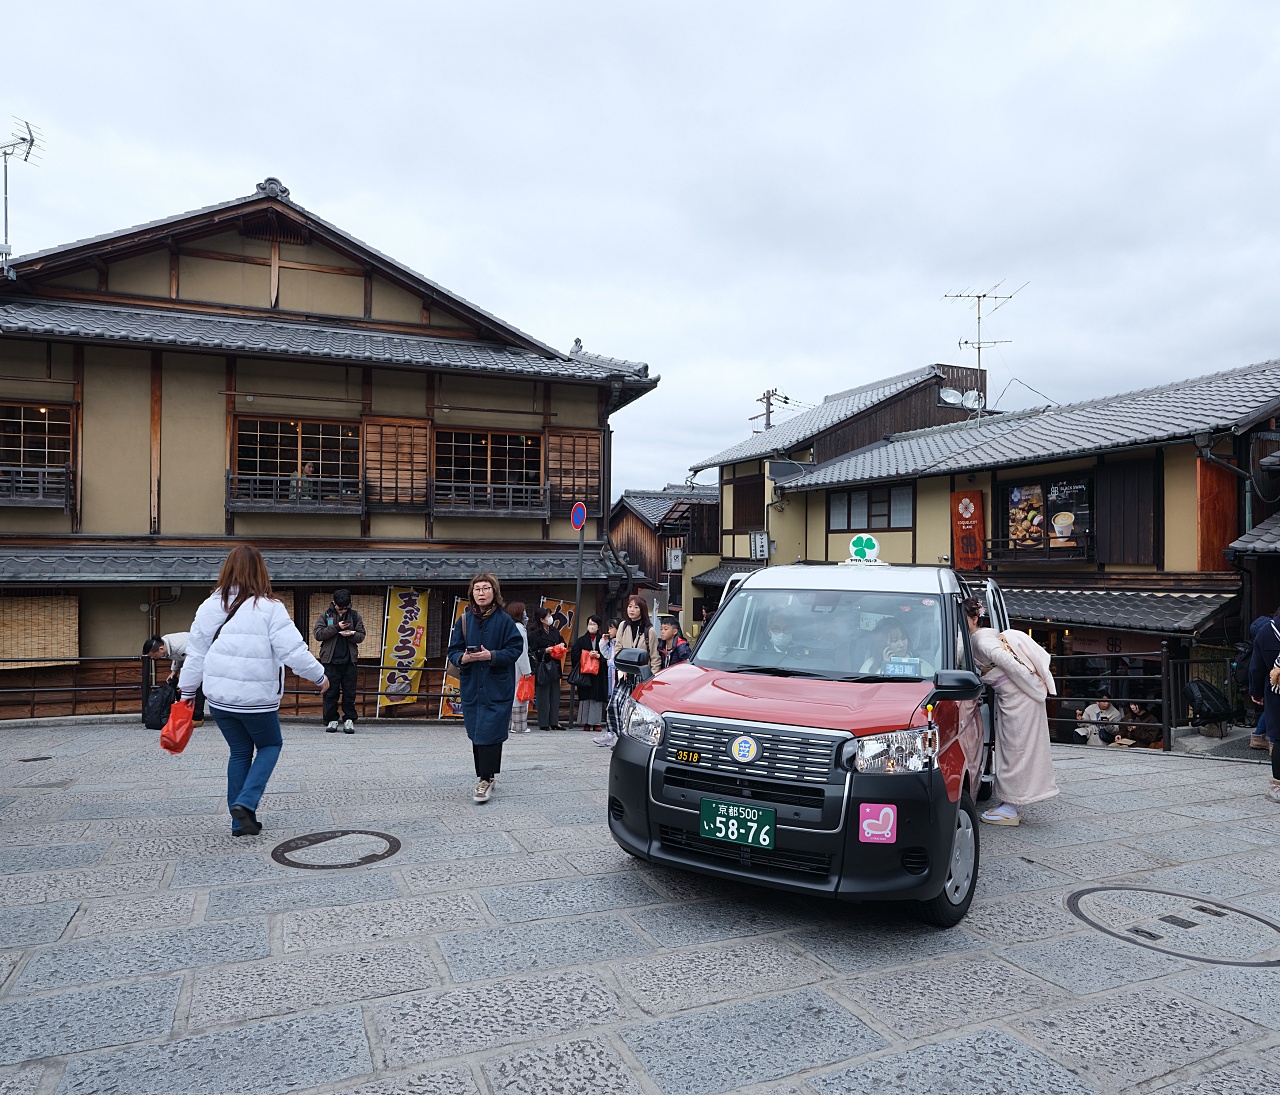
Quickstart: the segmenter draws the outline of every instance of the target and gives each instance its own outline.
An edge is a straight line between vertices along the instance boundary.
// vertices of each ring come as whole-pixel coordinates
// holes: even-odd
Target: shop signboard
[[[1084,546],[1083,538],[1091,527],[1090,481],[1082,478],[1051,481],[1048,486],[1047,516],[1050,549],[1079,548]]]
[[[983,562],[983,546],[985,534],[984,503],[983,490],[972,490],[951,492],[952,542],[954,565],[956,570],[981,570]]]
[[[445,670],[439,716],[441,718],[462,718],[462,709],[460,698],[460,679],[457,668],[446,657]],[[466,598],[456,597],[450,625],[450,636],[454,627],[468,605]]]

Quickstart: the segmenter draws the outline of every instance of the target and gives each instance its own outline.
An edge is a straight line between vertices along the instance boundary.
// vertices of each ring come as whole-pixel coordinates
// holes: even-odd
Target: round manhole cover
[[[401,843],[396,837],[381,832],[361,830],[333,830],[297,836],[276,846],[271,853],[272,859],[281,865],[303,869],[338,869],[364,866],[390,857],[400,851]]]
[[[1098,930],[1115,938],[1177,957],[1213,964],[1255,967],[1280,967],[1280,926],[1259,914],[1210,899],[1155,889],[1101,886],[1082,889],[1068,895],[1067,908],[1078,918]]]

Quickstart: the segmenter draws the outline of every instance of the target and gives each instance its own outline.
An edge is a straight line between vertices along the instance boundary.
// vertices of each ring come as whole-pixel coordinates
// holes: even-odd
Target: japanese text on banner
[[[379,708],[416,701],[425,660],[426,645],[427,605],[423,592],[413,588],[389,587],[388,594],[384,644],[378,701]]]

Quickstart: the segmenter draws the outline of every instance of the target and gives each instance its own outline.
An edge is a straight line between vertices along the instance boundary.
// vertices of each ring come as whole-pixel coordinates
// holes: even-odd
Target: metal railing
[[[37,467],[14,465],[0,465],[0,506],[13,506],[70,509],[73,498],[73,481],[71,464],[67,463],[61,466]]]
[[[226,471],[226,509],[228,513],[239,512],[351,513],[360,514],[364,511],[363,483],[357,478],[319,476],[242,474]]]
[[[509,484],[469,483],[435,480],[432,485],[432,509],[435,516],[470,516],[474,515],[547,518],[550,514],[550,485],[546,484],[538,486]]]

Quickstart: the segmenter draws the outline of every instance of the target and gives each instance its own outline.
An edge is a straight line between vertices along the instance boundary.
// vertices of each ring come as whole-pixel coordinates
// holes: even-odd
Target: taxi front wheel
[[[942,892],[932,899],[921,903],[921,913],[924,919],[941,927],[951,927],[958,923],[967,913],[975,891],[979,864],[979,828],[976,808],[967,789],[962,794],[957,814],[946,880]]]

